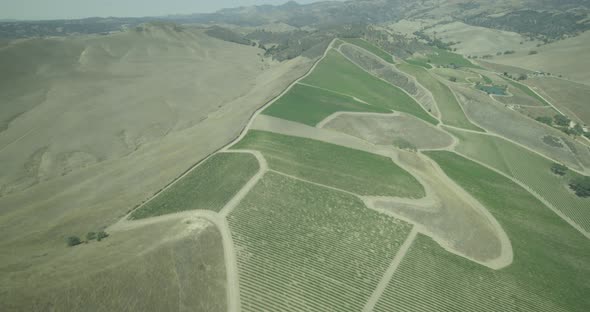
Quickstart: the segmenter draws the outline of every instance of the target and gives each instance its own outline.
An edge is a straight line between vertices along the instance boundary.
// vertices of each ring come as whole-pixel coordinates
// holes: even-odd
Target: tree
[[[448,79],[452,82],[456,82],[457,80],[457,78],[455,77],[451,77]]]
[[[533,55],[538,54],[538,51],[533,50],[528,53],[529,55]]]
[[[568,127],[570,123],[570,119],[567,117],[563,115],[558,114],[554,116],[554,121],[556,125],[564,127]]]
[[[570,188],[574,191],[577,196],[582,197],[590,197],[590,177],[586,176],[578,176],[571,180],[569,184]]]
[[[566,174],[568,170],[567,166],[560,164],[557,163],[553,163],[551,166],[551,170],[554,174],[562,176]]]
[[[79,237],[75,236],[71,236],[66,239],[66,241],[68,246],[71,247],[81,244],[81,241]]]
[[[86,233],[86,240],[90,241],[96,238],[96,232],[90,232]]]
[[[97,241],[100,241],[105,238],[109,236],[106,232],[102,231],[101,231],[97,233],[96,237]]]
[[[576,136],[579,136],[584,134],[584,131],[582,127],[578,122],[573,128],[572,130],[572,134]]]
[[[525,80],[527,79],[527,75],[525,74],[520,73],[517,79],[518,80]]]
[[[551,126],[553,121],[554,120],[550,117],[545,116],[541,116],[536,118],[535,119],[540,122]]]

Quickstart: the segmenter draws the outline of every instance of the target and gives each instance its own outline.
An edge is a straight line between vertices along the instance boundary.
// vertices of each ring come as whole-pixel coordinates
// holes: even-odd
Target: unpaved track
[[[376,288],[362,310],[364,312],[369,312],[373,310],[379,299],[385,290],[400,264],[402,260],[405,256],[416,237],[418,232],[415,226],[414,226],[406,239],[399,249],[390,265],[384,274]]]
[[[258,161],[259,166],[260,168],[256,174],[245,184],[219,212],[219,213],[223,218],[227,217],[242,200],[258,182],[264,175],[268,170],[268,164],[265,159],[259,151],[249,150],[228,150],[223,153],[241,153],[254,155]]]

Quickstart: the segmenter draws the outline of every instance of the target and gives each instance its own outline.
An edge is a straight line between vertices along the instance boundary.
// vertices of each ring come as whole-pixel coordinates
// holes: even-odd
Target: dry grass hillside
[[[566,78],[585,84],[590,84],[590,60],[587,56],[587,53],[590,49],[590,30],[581,35],[534,48],[530,50],[518,51],[515,54],[502,56],[493,59],[492,62],[520,67],[530,70],[548,72],[557,75],[561,75]],[[530,55],[528,54],[535,50],[537,54]]]
[[[96,231],[116,221],[132,208],[160,189],[195,163],[234,138],[244,126],[252,112],[281,91],[310,68],[312,60],[302,57],[280,63],[261,58],[264,51],[254,47],[231,43],[208,37],[200,29],[182,28],[166,25],[150,25],[125,32],[103,36],[87,36],[23,40],[11,42],[0,49],[0,145],[0,250],[0,278],[5,287],[15,286],[40,263],[55,270],[66,270],[57,259],[66,251],[65,238],[71,235],[83,236],[90,231]],[[15,279],[6,281],[7,272],[16,272]]]
[[[0,311],[213,311],[226,311],[226,276],[223,247],[220,234],[213,224],[201,219],[185,218],[151,224],[147,226],[111,233],[111,237],[99,242],[94,241],[72,248],[37,255],[32,261],[12,266],[9,272],[4,272],[0,281]],[[50,262],[43,260],[50,257],[54,260]]]

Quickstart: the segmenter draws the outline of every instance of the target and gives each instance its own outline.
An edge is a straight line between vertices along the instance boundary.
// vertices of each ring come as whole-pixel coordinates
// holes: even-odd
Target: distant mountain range
[[[590,0],[567,0],[563,1],[549,0],[503,0],[495,1],[473,0],[430,0],[416,1],[394,0],[354,0],[343,2],[328,1],[302,5],[292,1],[279,6],[266,5],[224,9],[214,13],[202,14],[177,15],[161,17],[131,18],[90,18],[75,20],[33,21],[0,21],[0,38],[15,38],[45,36],[59,36],[73,34],[97,34],[120,30],[125,27],[132,27],[140,24],[157,20],[164,20],[181,24],[231,24],[239,26],[259,26],[272,23],[282,23],[295,27],[311,27],[322,30],[336,28],[346,25],[365,25],[396,21],[403,18],[435,18],[459,20],[469,24],[550,37],[558,37],[564,34],[578,33],[590,28],[588,16]],[[544,27],[539,27],[539,20],[544,21]]]

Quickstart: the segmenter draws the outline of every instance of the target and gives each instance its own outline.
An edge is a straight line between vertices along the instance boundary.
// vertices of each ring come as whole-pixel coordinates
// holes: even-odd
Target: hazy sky
[[[157,16],[173,14],[184,14],[206,12],[212,12],[222,8],[264,4],[282,4],[288,0],[0,0],[0,19],[48,19],[77,18],[98,16],[102,17],[111,16],[124,16],[128,17],[147,16]],[[319,0],[296,0],[300,4],[315,2]]]

